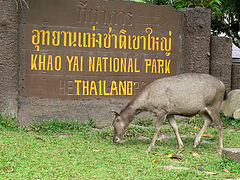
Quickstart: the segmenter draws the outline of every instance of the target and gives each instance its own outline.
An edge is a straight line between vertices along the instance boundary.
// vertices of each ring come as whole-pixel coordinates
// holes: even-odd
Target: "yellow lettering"
[[[148,73],[148,67],[151,66],[151,59],[145,59],[145,72]]]
[[[55,59],[55,70],[60,71],[61,69],[61,56],[56,56]]]
[[[95,57],[89,57],[89,72],[94,71],[95,71]]]
[[[127,81],[127,95],[133,95],[133,81]]]
[[[110,95],[110,93],[106,92],[107,87],[106,86],[106,80],[104,80],[103,83],[104,91],[104,95]]]
[[[170,73],[170,66],[169,68],[171,60],[165,60],[165,73]]]
[[[111,86],[108,88],[110,89],[108,92],[108,89],[107,80],[98,80],[98,85],[97,87],[96,81],[80,80],[74,80],[74,83],[76,83],[76,95],[106,95],[104,96],[113,95],[133,95],[133,81],[120,81],[118,82],[114,80],[111,82]],[[104,88],[104,89],[102,93],[102,88]]]
[[[83,71],[83,56],[81,56],[81,66],[80,71]]]
[[[31,54],[31,70],[37,70],[36,60],[37,60],[38,55],[36,54]]]
[[[65,47],[66,45],[67,47],[67,32],[66,31],[62,31],[61,34],[63,34],[64,38],[63,42]]]
[[[78,56],[75,56],[74,58],[73,71],[77,71],[75,70],[79,71],[79,61]]]
[[[49,55],[48,58],[47,70],[53,70],[53,64],[52,55]]]
[[[37,34],[36,35],[32,35],[32,44],[34,44],[36,49],[37,49],[38,52],[39,50],[40,46],[39,48],[40,38],[40,31],[35,29],[31,32],[33,33],[36,32]]]
[[[79,84],[83,81],[79,80],[75,80],[74,82],[77,83],[77,95],[80,95],[79,86]]]
[[[101,57],[98,57],[97,61],[96,70],[98,73],[99,71],[102,72],[102,61]]]
[[[82,84],[83,90],[83,94],[81,95],[89,95],[89,81],[84,81],[83,79]],[[86,82],[86,83],[85,84],[85,82]]]
[[[128,72],[133,72],[133,62],[132,58],[129,58],[128,68]]]
[[[135,58],[135,68],[134,72],[140,72],[139,68],[138,70],[137,67],[137,58]]]
[[[82,33],[80,32],[78,32],[78,40],[79,38],[78,42],[78,46],[81,47],[82,47],[82,43],[81,45],[82,39]]]
[[[158,61],[158,73],[164,73],[164,67],[163,69],[164,64],[164,60],[160,59],[156,60]],[[161,71],[160,72],[160,70],[161,70]]]
[[[112,72],[112,57],[110,57],[110,72]]]
[[[114,91],[115,91],[115,95],[118,95],[118,90],[116,81],[112,81],[111,87],[111,91],[110,95],[114,95],[113,92]]]
[[[119,81],[119,95],[122,95],[122,91],[124,96],[125,95],[128,93],[126,93],[127,91],[126,81],[122,82],[123,81]]]
[[[50,45],[50,31],[48,30],[44,31],[46,30],[41,30],[40,33],[42,32],[42,45],[45,45],[45,40],[47,40],[47,45]],[[47,34],[47,38],[46,36]]]
[[[92,95],[92,94],[93,89],[95,91],[93,95],[98,95],[97,91],[97,87],[96,86],[95,81],[91,81],[90,90],[90,95]]]
[[[121,72],[126,72],[126,67],[127,69],[126,63],[127,65],[126,60],[126,58],[121,58]]]
[[[115,72],[119,72],[119,58],[114,58],[113,63],[113,71]]]
[[[42,70],[42,66],[43,66],[43,70],[45,70],[45,55],[39,55],[39,68],[38,66],[39,69],[37,70]]]
[[[108,71],[107,70],[107,64],[106,59],[107,61],[108,57],[102,57],[102,58],[104,61],[104,72]]]
[[[69,71],[71,71],[72,63],[74,57],[72,56],[70,60],[69,56],[67,56],[67,58],[69,66]]]
[[[99,95],[102,95],[102,80],[99,80]]]
[[[152,62],[152,73],[156,73],[157,72],[156,59],[153,59]]]

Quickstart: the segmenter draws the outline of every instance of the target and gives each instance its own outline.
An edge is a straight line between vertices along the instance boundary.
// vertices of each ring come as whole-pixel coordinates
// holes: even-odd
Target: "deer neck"
[[[129,107],[126,108],[122,111],[121,111],[120,115],[122,120],[126,123],[126,127],[127,126],[133,121],[135,113],[135,109],[134,109],[129,106]]]

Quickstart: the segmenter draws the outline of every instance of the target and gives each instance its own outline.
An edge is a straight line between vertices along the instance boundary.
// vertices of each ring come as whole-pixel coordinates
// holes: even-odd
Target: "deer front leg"
[[[156,141],[159,130],[164,121],[166,117],[166,115],[164,114],[159,114],[157,117],[156,125],[154,133],[154,135],[150,144],[150,145],[146,151],[147,153],[151,152],[151,151],[155,144],[155,140]]]
[[[175,119],[173,115],[171,115],[167,117],[169,121],[172,128],[173,129],[177,139],[179,147],[179,152],[182,152],[184,150],[184,146],[180,136],[179,133],[177,124]]]

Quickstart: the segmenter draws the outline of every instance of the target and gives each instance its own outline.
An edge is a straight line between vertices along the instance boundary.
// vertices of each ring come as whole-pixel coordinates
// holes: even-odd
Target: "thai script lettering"
[[[120,25],[125,26],[129,26],[129,27],[133,26],[134,21],[133,17],[133,13],[129,12],[118,11],[112,10],[101,9],[101,7],[97,4],[96,3],[96,8],[89,8],[87,2],[85,1],[79,1],[77,7],[78,5],[78,22],[81,24],[85,24],[89,22],[92,24],[103,24],[106,26],[110,25],[115,26]]]
[[[159,51],[164,52],[166,56],[170,56],[172,48],[172,31],[170,30],[168,31],[166,36],[157,36],[153,35],[153,30],[151,27],[147,27],[144,31],[145,35],[139,35],[129,34],[126,29],[121,29],[118,34],[113,33],[113,29],[110,25],[107,32],[103,33],[97,32],[94,25],[91,32],[83,32],[61,31],[57,30],[49,31],[51,30],[35,29],[32,30],[32,43],[38,52],[42,47],[51,46],[60,47],[58,46],[81,48],[97,48],[110,49],[110,48],[122,50],[138,50],[155,51]]]

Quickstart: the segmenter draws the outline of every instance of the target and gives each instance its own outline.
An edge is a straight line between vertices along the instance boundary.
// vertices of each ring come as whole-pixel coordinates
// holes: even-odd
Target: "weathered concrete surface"
[[[231,89],[231,79],[232,59],[232,43],[231,38],[223,37],[211,37],[211,49],[210,68],[210,74],[216,77],[222,81],[226,86],[226,89],[228,93]]]
[[[33,98],[29,98],[21,97],[20,102],[18,118],[20,124],[30,124],[35,121],[39,122],[43,120],[51,120],[55,118],[61,121],[68,121],[77,120],[82,123],[86,123],[91,120],[95,121],[98,128],[104,127],[106,126],[110,126],[114,117],[111,111],[114,110],[119,112],[130,100],[106,99],[97,99],[75,100],[71,100],[49,99]]]
[[[233,63],[232,66],[232,76],[231,74],[232,81],[231,79],[232,83],[232,90],[236,89],[240,89],[240,61],[237,63]]]
[[[16,1],[0,0],[0,112],[4,115],[16,116],[18,108],[18,86],[19,76],[18,74],[20,54],[19,53],[19,18],[18,13],[16,7]]]
[[[211,17],[211,12],[209,9],[199,8],[187,8],[181,10],[182,14],[182,72],[185,73],[189,72],[206,73],[208,74],[209,72],[210,47]]]
[[[224,101],[223,102],[221,108],[221,112],[227,117],[232,117],[236,119],[240,118],[239,114],[240,106],[240,89],[236,90],[234,90],[229,93],[227,99]]]
[[[86,123],[91,120],[95,120],[97,128],[102,128],[107,126],[111,126],[114,116],[112,112],[113,110],[119,112],[127,105],[130,100],[128,99],[120,99],[122,100],[112,98],[104,99],[94,99],[72,100],[49,99],[37,98],[21,97],[19,100],[19,107],[18,120],[20,124],[24,124],[28,125],[36,122],[40,122],[44,120],[50,121],[56,118],[61,121],[67,121],[69,122],[73,120],[77,120],[81,123]],[[154,116],[152,113],[144,112],[136,116],[135,119],[143,117],[149,118]]]
[[[240,148],[224,148],[223,151],[223,156],[229,157],[231,159],[235,161],[240,164]]]

